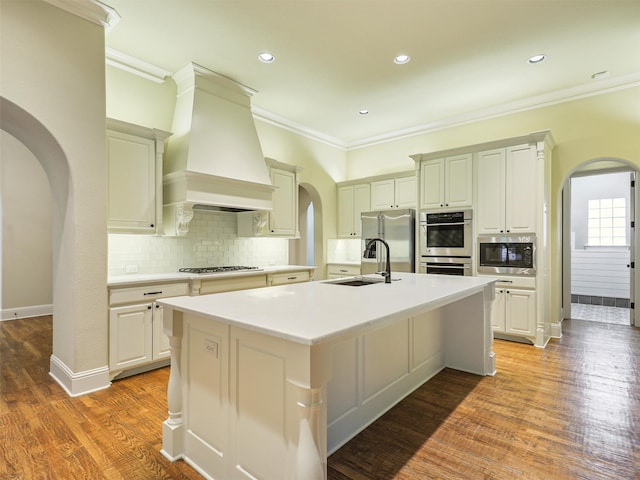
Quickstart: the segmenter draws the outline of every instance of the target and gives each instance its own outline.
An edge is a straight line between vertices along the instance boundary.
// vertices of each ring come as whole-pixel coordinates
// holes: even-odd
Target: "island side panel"
[[[447,367],[479,375],[493,375],[495,371],[495,356],[493,350],[493,336],[491,330],[491,307],[494,297],[494,288],[492,283],[486,287],[480,292],[443,307],[443,314],[445,319],[444,328],[445,362]]]
[[[231,470],[228,479],[294,480],[298,479],[319,480],[326,479],[326,386],[329,370],[324,346],[307,346],[238,327],[231,327],[230,376],[231,429],[230,434],[231,449],[227,460]]]
[[[216,472],[215,478],[227,478],[228,466],[226,460],[230,450],[229,435],[229,420],[230,416],[229,393],[229,343],[230,327],[223,323],[192,314],[184,313],[183,353],[182,357],[183,367],[183,397],[185,433],[185,459],[190,463],[196,465],[206,472]]]
[[[444,368],[443,319],[443,309],[435,309],[408,318],[402,317],[384,326],[366,330],[354,338],[349,338],[332,345],[332,374],[327,387],[328,394],[327,421],[328,454],[333,453],[409,394]]]

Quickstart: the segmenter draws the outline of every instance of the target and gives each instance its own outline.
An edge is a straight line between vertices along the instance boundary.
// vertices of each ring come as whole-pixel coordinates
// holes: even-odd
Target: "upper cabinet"
[[[243,212],[238,215],[238,236],[254,236],[299,237],[298,214],[298,174],[300,167],[290,165],[267,158],[266,162],[269,167],[271,182],[276,188],[273,193],[273,211],[261,211]]]
[[[417,202],[417,184],[416,175],[401,177],[375,181],[371,182],[371,210],[385,210],[399,208],[416,208]]]
[[[468,207],[472,206],[473,196],[473,172],[472,153],[427,160],[420,163],[421,195],[420,208],[424,210],[432,210]]]
[[[478,234],[527,233],[535,233],[537,228],[538,211],[542,208],[538,185],[542,182],[537,170],[536,151],[533,145],[527,144],[478,152],[478,174],[476,220]]]
[[[337,215],[338,237],[349,238],[359,237],[361,232],[360,213],[371,210],[371,190],[369,182],[355,185],[338,186],[337,202],[338,210]]]
[[[171,134],[160,130],[143,127],[112,119],[107,119],[106,145],[107,149],[108,214],[107,223],[109,233],[134,233],[153,234],[160,233],[162,222],[162,159],[164,151],[164,140]]]

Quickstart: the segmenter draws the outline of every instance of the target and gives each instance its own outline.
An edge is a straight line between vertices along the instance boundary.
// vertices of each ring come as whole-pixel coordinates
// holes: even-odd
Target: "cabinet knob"
[[[152,306],[150,305],[146,307],[148,308],[146,309],[151,310]]]
[[[150,228],[154,228],[154,224],[150,224]]]

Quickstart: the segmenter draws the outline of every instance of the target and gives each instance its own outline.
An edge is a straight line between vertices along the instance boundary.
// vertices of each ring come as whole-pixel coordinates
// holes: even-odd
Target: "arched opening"
[[[593,297],[593,304],[610,304],[615,297],[599,296],[597,288],[598,281],[607,277],[602,273],[588,273],[589,266],[575,265],[582,261],[578,256],[588,257],[585,263],[591,262],[589,252],[583,248],[584,240],[576,239],[576,231],[584,227],[575,225],[575,217],[572,225],[572,214],[577,207],[574,199],[573,190],[580,188],[580,182],[591,177],[624,172],[630,178],[636,177],[636,167],[631,163],[621,159],[598,158],[585,161],[569,172],[564,180],[562,193],[562,296],[563,318],[576,318],[582,308],[575,305],[582,299],[575,294],[582,288],[576,273],[581,268],[587,270],[585,277],[590,277],[596,287]],[[633,265],[638,242],[633,228],[638,199],[629,183],[628,190],[618,188],[618,193],[613,196],[626,199],[627,212],[625,225],[628,229],[628,264],[626,259],[622,268]],[[632,306],[636,303],[637,268],[628,268],[629,307],[627,319],[625,323],[639,325]],[[604,248],[592,247],[591,252],[600,248],[601,252],[594,255],[602,257],[611,254],[621,256],[625,255],[624,251],[611,253],[615,248]],[[592,301],[587,286],[582,301],[587,303]],[[592,261],[613,264],[612,260],[597,258]],[[602,285],[601,291],[607,293],[612,285]],[[601,194],[597,194],[592,187],[594,200],[600,200]],[[578,202],[586,203],[585,198],[578,197]],[[572,300],[576,313],[572,311]],[[605,240],[605,244],[613,243]],[[593,206],[599,202],[592,202]],[[592,226],[600,224],[596,222]],[[576,246],[581,250],[575,250]]]
[[[292,264],[321,266],[323,262],[324,249],[323,244],[322,205],[320,195],[314,186],[306,183],[301,183],[299,187],[299,220],[300,238],[293,241],[289,262]],[[323,273],[319,271],[316,274],[316,280]]]
[[[64,311],[74,307],[72,303],[63,301],[74,294],[72,285],[64,281],[65,272],[71,259],[71,252],[65,252],[63,238],[65,234],[65,220],[69,214],[69,190],[70,170],[66,156],[59,144],[50,131],[33,116],[17,105],[3,97],[0,97],[0,129],[5,131],[26,147],[40,163],[46,174],[51,190],[52,259],[53,321],[53,355],[64,351],[63,345],[67,342],[64,335],[68,329],[68,322],[73,320],[73,314]]]

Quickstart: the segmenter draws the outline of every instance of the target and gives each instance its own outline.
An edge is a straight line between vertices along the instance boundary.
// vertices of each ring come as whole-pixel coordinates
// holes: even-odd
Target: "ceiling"
[[[106,47],[174,73],[192,61],[258,91],[251,100],[256,114],[345,148],[348,148],[470,120],[613,89],[640,85],[640,1],[598,0],[385,0],[288,0],[102,0],[118,12],[121,19],[107,34]],[[257,55],[265,50],[275,54],[276,60],[270,64],[259,63]],[[529,56],[544,53],[548,59],[534,66],[527,63]],[[403,66],[392,63],[397,54],[409,54],[412,60]],[[592,79],[593,73],[609,72],[608,78]],[[369,109],[368,115],[359,115],[360,109]]]

